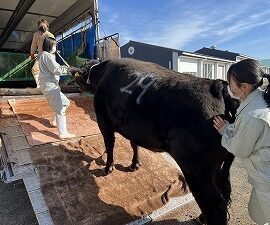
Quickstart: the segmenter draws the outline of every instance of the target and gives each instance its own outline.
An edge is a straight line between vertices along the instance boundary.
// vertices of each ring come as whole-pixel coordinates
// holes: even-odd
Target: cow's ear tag
[[[75,77],[79,77],[80,75],[77,71],[75,74]]]

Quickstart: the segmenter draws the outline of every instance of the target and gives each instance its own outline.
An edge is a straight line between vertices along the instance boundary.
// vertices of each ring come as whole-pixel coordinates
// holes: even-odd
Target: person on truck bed
[[[40,72],[39,78],[40,88],[43,94],[46,98],[50,107],[52,108],[55,113],[55,116],[51,123],[52,126],[57,126],[59,134],[59,138],[61,139],[72,138],[76,136],[69,133],[67,129],[66,114],[65,115],[66,110],[70,104],[69,100],[61,91],[59,84],[59,77],[63,75],[68,75],[70,69],[66,66],[61,66],[56,62],[55,55],[57,43],[55,39],[50,37],[45,37],[43,44],[43,50],[40,56],[39,62]]]
[[[43,19],[42,19],[38,21],[38,31],[34,33],[32,41],[30,53],[32,61],[33,60],[35,60],[35,55],[34,55],[38,50],[38,55],[36,60],[32,68],[32,73],[34,77],[37,87],[38,89],[39,87],[39,81],[38,79],[40,71],[39,68],[39,59],[42,52],[42,50],[43,42],[46,37],[50,37],[55,38],[55,36],[51,33],[49,31],[49,24],[47,20]]]

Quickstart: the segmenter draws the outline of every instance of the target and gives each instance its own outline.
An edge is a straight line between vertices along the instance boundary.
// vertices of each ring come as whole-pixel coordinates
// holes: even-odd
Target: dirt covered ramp
[[[154,153],[140,147],[141,168],[137,171],[131,172],[127,169],[131,162],[133,152],[128,140],[116,134],[115,151],[115,170],[110,174],[106,176],[102,173],[106,159],[105,149],[102,136],[97,125],[93,105],[92,97],[74,96],[70,97],[71,105],[67,112],[69,130],[77,135],[77,138],[63,142],[58,139],[56,128],[51,127],[49,122],[54,114],[43,97],[27,99],[20,99],[10,100],[1,104],[2,124],[11,129],[10,123],[21,127],[13,138],[25,138],[29,144],[20,147],[20,151],[27,151],[30,157],[29,161],[36,169],[39,176],[41,190],[53,222],[57,225],[77,225],[126,224],[154,211],[163,206],[169,198],[181,196],[187,193],[186,183],[181,172],[159,153]]]
[[[158,209],[163,206],[166,198],[180,196],[186,193],[186,186],[183,177],[176,168],[169,164],[160,153],[154,153],[145,149],[141,149],[141,158],[142,166],[137,172],[129,172],[127,167],[131,164],[132,154],[132,150],[129,146],[129,142],[119,135],[117,135],[115,153],[115,169],[111,174],[104,176],[102,170],[105,164],[104,159],[104,149],[103,140],[101,135],[93,135],[79,140],[56,144],[49,144],[32,147],[30,153],[33,162],[37,167],[39,172],[42,192],[54,222],[56,225],[83,224],[92,224],[96,225],[107,224],[125,224],[141,217]]]

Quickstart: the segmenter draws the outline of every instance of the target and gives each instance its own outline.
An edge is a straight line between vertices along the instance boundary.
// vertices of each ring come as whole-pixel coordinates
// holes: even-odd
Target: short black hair
[[[231,77],[237,82],[237,86],[239,86],[240,87],[242,83],[247,83],[252,85],[254,89],[256,89],[261,86],[263,85],[263,77],[267,78],[269,83],[265,91],[264,92],[264,99],[270,109],[270,75],[265,73],[262,68],[258,60],[249,59],[245,59],[243,60],[238,62],[230,66],[230,67],[227,73],[227,80],[229,81],[230,77]]]
[[[46,24],[49,29],[49,25],[48,21],[44,19],[40,19],[38,22],[38,26],[40,26],[41,22],[42,23]]]
[[[252,85],[256,88],[262,85],[263,84],[263,80],[264,72],[259,63],[257,60],[249,59],[245,59],[243,60],[238,62],[230,66],[230,67],[227,73],[227,78],[228,82],[231,76],[232,76],[236,82],[240,85],[242,84],[240,83],[247,83]]]
[[[43,51],[45,51],[49,52],[53,49],[52,48],[53,45],[57,45],[57,42],[55,38],[50,37],[46,37],[44,40],[43,45]]]

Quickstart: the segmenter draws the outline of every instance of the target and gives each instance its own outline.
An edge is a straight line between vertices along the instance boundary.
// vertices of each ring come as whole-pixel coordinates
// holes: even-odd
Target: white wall
[[[199,58],[194,58],[188,57],[181,55],[183,56],[178,57],[178,69],[177,71],[181,73],[187,73],[192,74],[198,77],[204,77],[204,64],[208,64],[212,65],[212,70],[211,77],[207,77],[209,78],[216,79],[221,79],[226,80],[226,75],[229,68],[231,64],[228,62],[224,62],[216,60],[210,60]],[[174,70],[176,70],[175,67]]]
[[[225,65],[223,64],[218,64],[217,67],[218,67],[217,72],[216,79],[223,79],[224,81],[225,75]]]
[[[198,59],[194,59],[186,57],[180,56],[182,57],[179,57],[178,67],[178,71],[182,73],[194,73],[198,74]]]

